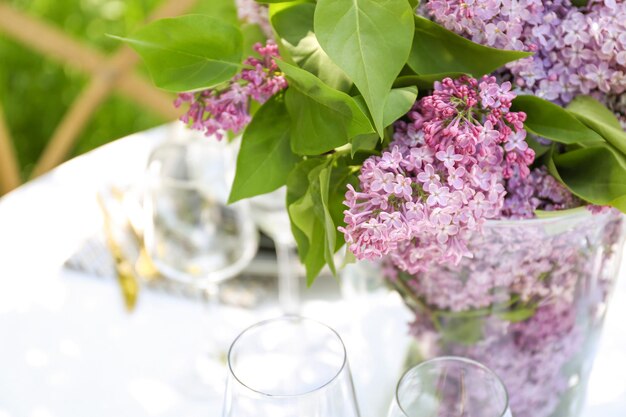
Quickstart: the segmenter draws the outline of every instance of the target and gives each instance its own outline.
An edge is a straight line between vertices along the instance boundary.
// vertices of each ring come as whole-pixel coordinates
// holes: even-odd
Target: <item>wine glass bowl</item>
[[[341,339],[335,331],[316,321],[296,316],[286,316],[281,318],[265,321],[248,328],[234,341],[229,352],[229,374],[223,416],[228,417],[359,417],[345,348]]]
[[[247,266],[256,253],[258,237],[246,202],[227,205],[230,170],[228,147],[224,144],[195,139],[188,142],[172,142],[158,147],[150,157],[144,203],[146,214],[145,246],[156,268],[167,278],[196,286],[215,284],[237,275]]]

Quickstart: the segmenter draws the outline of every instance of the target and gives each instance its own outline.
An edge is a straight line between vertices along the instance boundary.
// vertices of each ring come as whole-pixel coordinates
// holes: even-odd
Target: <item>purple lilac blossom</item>
[[[513,414],[520,417],[553,417],[558,408],[569,410],[570,404],[562,405],[563,401],[580,401],[593,357],[594,348],[619,265],[625,232],[623,216],[614,209],[597,215],[579,213],[548,220],[523,220],[505,224],[489,223],[469,241],[468,246],[474,254],[474,259],[464,258],[459,266],[433,264],[429,270],[413,275],[400,272],[389,264],[384,272],[416,313],[411,330],[422,358],[446,355],[459,355],[479,360],[494,370],[503,380],[510,394],[510,403]],[[452,340],[447,336],[460,324],[481,326],[478,341]],[[501,315],[528,310],[529,315]]]
[[[526,114],[509,111],[514,95],[510,83],[497,84],[494,77],[485,77],[480,81],[465,76],[457,80],[447,78],[436,84],[432,95],[422,98],[407,115],[408,121],[396,122],[394,138],[387,151],[366,160],[361,170],[359,191],[350,185],[346,197],[345,226],[339,229],[344,233],[350,249],[358,259],[375,259],[388,255],[398,267],[411,273],[421,271],[434,261],[442,263],[451,262],[456,264],[464,257],[472,257],[466,243],[468,235],[480,229],[485,220],[499,217],[506,192],[504,186],[506,179],[518,175],[525,178],[529,173],[529,165],[534,161],[534,151],[526,145],[523,124]]]
[[[244,61],[244,69],[231,80],[226,87],[209,89],[196,92],[180,93],[174,105],[178,107],[185,103],[189,103],[189,108],[180,120],[195,130],[204,131],[206,136],[214,136],[220,140],[228,130],[238,135],[247,125],[252,120],[249,112],[250,100],[254,100],[262,104],[275,94],[287,87],[287,81],[280,71],[274,59],[279,57],[278,47],[271,39],[266,45],[256,44],[253,49],[259,54],[260,58],[250,57]]]
[[[468,0],[430,0],[426,7],[432,18],[447,28],[478,43],[502,49],[524,50],[534,52],[534,56],[507,64],[512,75],[515,85],[522,90],[561,104],[569,103],[577,94],[590,94],[605,102],[606,95],[619,95],[626,91],[626,2],[611,0],[591,0],[587,7],[574,7],[569,0],[488,0],[484,1]]]
[[[507,193],[501,213],[503,218],[516,219],[526,219],[535,217],[535,210],[552,211],[570,209],[583,205],[582,201],[575,197],[568,189],[549,174],[546,167],[534,168],[529,175],[524,178],[519,175],[515,175],[508,180],[506,187]]]

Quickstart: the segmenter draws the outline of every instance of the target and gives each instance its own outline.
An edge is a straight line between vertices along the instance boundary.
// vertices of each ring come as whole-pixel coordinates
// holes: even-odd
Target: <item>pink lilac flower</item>
[[[274,61],[279,55],[277,45],[272,41],[268,41],[266,45],[256,44],[253,49],[259,54],[260,58],[250,57],[244,61],[244,69],[231,80],[226,87],[220,87],[194,92],[180,93],[174,105],[178,107],[185,103],[189,103],[189,107],[186,113],[180,119],[193,129],[204,131],[206,136],[215,136],[220,140],[228,130],[238,135],[247,125],[252,120],[249,112],[250,100],[254,100],[262,104],[275,94],[287,87],[287,82]]]
[[[413,273],[426,269],[430,262],[447,262],[458,263],[462,257],[471,256],[466,244],[467,235],[479,230],[487,219],[497,218],[504,204],[506,179],[516,176],[526,178],[535,153],[525,145],[524,114],[510,112],[511,101],[515,97],[508,83],[498,84],[493,76],[479,80],[463,77],[457,80],[447,79],[435,84],[433,94],[418,101],[405,120],[396,123],[393,142],[382,155],[368,158],[361,167],[359,190],[350,186],[346,196],[345,227],[340,229],[344,234],[350,249],[359,259],[375,259],[388,255],[400,269]]]
[[[253,0],[235,0],[239,20],[246,23],[259,25],[268,39],[273,39],[273,34],[271,26],[269,22],[268,10],[267,6],[261,4]]]
[[[567,391],[580,389],[585,383],[593,353],[595,341],[619,265],[618,259],[623,250],[625,228],[623,216],[618,211],[610,210],[597,215],[558,219],[547,222],[525,221],[487,224],[466,243],[475,257],[462,259],[459,265],[433,264],[425,271],[415,274],[403,273],[388,260],[383,272],[415,311],[415,319],[410,328],[423,356],[459,355],[479,360],[491,368],[502,378],[510,393],[510,405],[515,417],[549,417],[559,408],[566,409]],[[480,332],[477,341],[465,334],[453,340],[447,337],[465,323],[472,329],[478,324]],[[507,310],[516,311],[528,310],[528,317],[509,318],[500,314]]]
[[[430,0],[426,6],[427,13],[444,26],[478,43],[498,48],[531,51],[535,56],[512,62],[507,65],[516,87],[522,90],[561,104],[569,103],[578,93],[597,95],[604,102],[608,96],[618,96],[626,91],[626,2],[611,0],[591,0],[586,7],[576,7],[568,0],[497,0],[481,1],[455,0]]]

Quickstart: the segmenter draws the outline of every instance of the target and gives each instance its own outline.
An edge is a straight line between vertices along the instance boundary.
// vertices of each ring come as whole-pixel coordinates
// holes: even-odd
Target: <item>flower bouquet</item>
[[[626,206],[626,3],[609,0],[483,0],[312,0],[238,1],[239,26],[198,14],[153,22],[125,40],[143,56],[157,86],[180,93],[176,105],[185,105],[184,123],[219,139],[243,134],[230,201],[252,197],[287,186],[286,208],[310,283],[325,265],[335,272],[335,253],[347,242],[348,254],[357,259],[381,259],[386,278],[416,314],[411,329],[418,359],[448,353],[476,358],[496,370],[510,389],[513,414],[523,417],[576,416],[593,356],[593,351],[616,273],[625,233],[622,213]]]

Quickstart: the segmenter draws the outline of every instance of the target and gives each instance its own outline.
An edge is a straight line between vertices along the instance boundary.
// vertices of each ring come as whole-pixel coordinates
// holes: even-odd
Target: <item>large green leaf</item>
[[[321,47],[313,30],[313,25],[315,5],[310,3],[300,3],[276,12],[271,19],[272,25],[279,36],[282,43],[289,53],[292,60],[302,68],[314,74],[326,84],[331,87],[341,91],[347,92],[353,84],[348,77],[328,56]]]
[[[532,55],[528,52],[501,50],[480,45],[462,37],[423,17],[415,16],[415,34],[408,62],[409,66],[418,74],[437,74],[453,72],[467,73],[477,77],[494,71],[509,62]]]
[[[617,152],[608,145],[604,144],[583,148],[557,155],[553,155],[553,165],[550,170],[556,170],[560,179],[574,194],[591,203],[599,205],[613,205],[626,213],[626,158]]]
[[[354,156],[357,152],[362,151],[372,152],[381,141],[378,134],[374,132],[375,133],[368,133],[356,136],[351,139],[351,155]]]
[[[314,158],[302,161],[290,174],[287,184],[287,195],[288,209],[292,224],[292,230],[298,246],[299,255],[307,270],[307,279],[310,285],[318,275],[324,264],[328,264],[331,270],[335,273],[334,254],[345,243],[343,234],[337,232],[336,226],[343,224],[343,201],[345,197],[346,185],[358,181],[356,176],[357,168],[347,165],[349,158]]]
[[[386,128],[410,111],[417,98],[417,87],[413,86],[408,86],[392,89],[387,97],[384,110],[383,125]],[[364,96],[358,95],[353,98],[364,114],[368,111]],[[376,133],[372,131],[371,133]]]
[[[329,164],[321,169],[317,178],[311,179],[311,191],[315,205],[314,209],[324,228],[324,260],[334,274],[336,272],[334,261],[334,257],[336,242],[337,230],[329,210],[329,189],[333,166]]]
[[[285,105],[281,98],[275,96],[263,105],[257,112],[244,133],[240,150],[238,154],[236,174],[230,196],[230,202],[270,192],[286,184],[287,177],[300,158],[292,153],[290,145],[290,121],[286,114]]]
[[[120,39],[130,44],[144,59],[156,86],[167,90],[178,92],[202,89],[214,86],[230,79],[241,68],[243,36],[237,27],[214,18],[201,15],[189,15],[173,18],[161,19],[148,24],[139,30],[132,36]]]
[[[392,89],[385,104],[383,123],[384,127],[388,127],[400,118],[410,111],[416,100],[417,96],[417,87],[413,86],[397,88]],[[350,138],[351,146],[351,155],[353,156],[360,151],[373,151],[381,140],[379,136],[376,132],[372,131],[371,132],[363,133]],[[367,112],[367,106],[362,96],[355,96],[354,99],[363,112]]]
[[[414,31],[413,11],[407,0],[318,0],[315,12],[314,22],[315,32],[320,44],[333,61],[351,78],[365,99],[373,119],[376,130],[382,137],[385,102],[394,81],[406,62],[411,48]]]
[[[587,145],[600,144],[604,143],[603,138],[594,131],[583,124],[572,114],[563,108],[553,103],[535,96],[523,95],[525,96],[518,96],[513,102],[512,110],[525,112],[527,116],[525,127],[530,133],[564,144],[582,144]]]
[[[312,74],[302,69],[284,62],[277,62],[287,78],[290,86],[286,93],[286,100],[287,108],[292,121],[292,133],[291,144],[293,152],[303,155],[319,155],[346,144],[350,138],[365,133],[373,131],[370,121],[351,97],[326,85]]]
[[[568,106],[568,110],[574,114],[580,121],[600,135],[623,154],[626,154],[626,135],[619,121],[612,112],[601,103],[593,98],[588,96],[579,96],[572,101]]]
[[[287,183],[287,198],[288,210],[291,221],[292,230],[298,246],[298,251],[301,262],[306,266],[307,280],[310,284],[319,274],[325,263],[325,249],[326,243],[324,233],[324,226],[317,213],[310,179],[319,178],[320,171],[328,164],[328,160],[323,158],[305,160],[298,164],[289,176]]]
[[[319,174],[319,200],[315,198],[317,204],[318,215],[324,224],[325,238],[325,245],[324,258],[333,273],[336,273],[334,259],[334,255],[339,248],[344,245],[345,241],[343,234],[338,233],[337,226],[344,223],[344,216],[343,212],[345,208],[343,202],[345,198],[346,187],[348,183],[354,184],[357,180],[354,168],[342,164],[347,161],[343,158],[341,161],[337,160],[335,164],[330,164],[322,169]]]
[[[578,96],[566,107],[569,111],[577,115],[581,115],[593,120],[595,120],[614,128],[621,129],[621,124],[613,112],[597,100],[590,96]]]
[[[393,88],[387,98],[385,105],[383,123],[385,128],[390,125],[408,113],[416,102],[418,90],[417,87],[411,86],[412,87]]]

